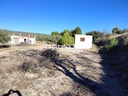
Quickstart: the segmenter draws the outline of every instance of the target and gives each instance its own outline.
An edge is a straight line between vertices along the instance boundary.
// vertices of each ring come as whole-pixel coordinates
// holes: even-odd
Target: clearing
[[[108,62],[104,62],[104,58],[108,58],[99,54],[98,51],[92,50],[79,49],[67,48],[60,48],[56,49],[59,54],[59,56],[53,59],[47,58],[41,55],[43,47],[42,46],[44,45],[38,45],[34,46],[13,46],[9,48],[5,49],[0,49],[0,66],[1,64],[0,71],[0,95],[2,95],[6,93],[11,89],[18,89],[21,93],[24,96],[127,96],[126,92],[125,92],[115,76],[115,71],[106,66]]]

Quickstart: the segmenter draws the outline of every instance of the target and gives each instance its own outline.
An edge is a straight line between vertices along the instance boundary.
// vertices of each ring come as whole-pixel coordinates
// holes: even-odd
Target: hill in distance
[[[47,34],[40,33],[30,32],[18,31],[9,30],[1,29],[0,30],[8,31],[7,32],[7,33],[13,35],[11,34],[19,35],[20,34],[24,36],[33,35],[49,35]]]

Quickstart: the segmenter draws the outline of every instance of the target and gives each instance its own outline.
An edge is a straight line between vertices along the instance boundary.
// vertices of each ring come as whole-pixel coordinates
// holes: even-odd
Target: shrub
[[[67,46],[74,44],[74,38],[70,36],[68,31],[65,30],[64,35],[63,33],[63,37],[60,38],[58,42],[58,45],[69,45]]]
[[[106,50],[111,50],[118,45],[118,40],[115,38],[114,38],[110,40],[109,45],[108,43],[105,47],[108,49]]]
[[[41,57],[42,56],[49,58],[53,58],[59,55],[60,54],[56,51],[58,50],[47,49],[45,50],[41,53]]]

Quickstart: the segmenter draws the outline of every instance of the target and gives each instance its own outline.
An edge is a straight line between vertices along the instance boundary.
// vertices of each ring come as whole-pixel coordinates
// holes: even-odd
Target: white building
[[[25,36],[21,36],[21,34],[19,34],[19,36],[12,34],[14,35],[10,35],[11,39],[9,42],[9,44],[13,45],[24,44],[22,43],[30,44],[31,45],[36,44],[36,36],[30,36],[32,35]]]
[[[82,35],[76,34],[75,37],[75,48],[79,48],[83,49],[88,48],[86,49],[92,48],[92,46],[93,36],[89,35]]]

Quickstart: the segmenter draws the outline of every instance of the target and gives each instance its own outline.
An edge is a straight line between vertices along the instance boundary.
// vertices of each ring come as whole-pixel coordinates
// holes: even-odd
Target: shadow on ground
[[[0,45],[0,48],[9,48],[11,46],[9,45]]]
[[[115,71],[111,69],[107,66],[107,55],[103,54],[100,54],[101,59],[100,64],[102,66],[101,69],[104,73],[105,74],[101,74],[100,82],[95,81],[90,79],[83,74],[79,73],[76,68],[76,64],[85,65],[82,67],[89,67],[89,65],[87,61],[94,62],[94,61],[86,57],[84,57],[79,54],[77,54],[78,56],[78,58],[80,58],[84,60],[85,60],[85,64],[83,64],[80,62],[75,62],[67,59],[65,60],[61,59],[60,61],[58,57],[50,59],[57,64],[54,66],[57,70],[61,72],[70,78],[75,82],[74,84],[73,91],[71,92],[64,93],[61,95],[59,96],[127,96],[127,94],[123,91],[122,87],[117,80],[117,79],[114,74],[115,74]],[[70,66],[65,64],[63,61],[69,62],[67,63],[71,65]],[[93,67],[90,67],[91,70],[93,70]],[[95,53],[93,54],[97,54],[99,53]],[[84,52],[80,53],[83,54],[83,53]],[[94,71],[96,71],[95,69]],[[95,58],[94,59],[95,61]],[[70,71],[71,70],[73,71]],[[85,72],[86,74],[86,71]]]

